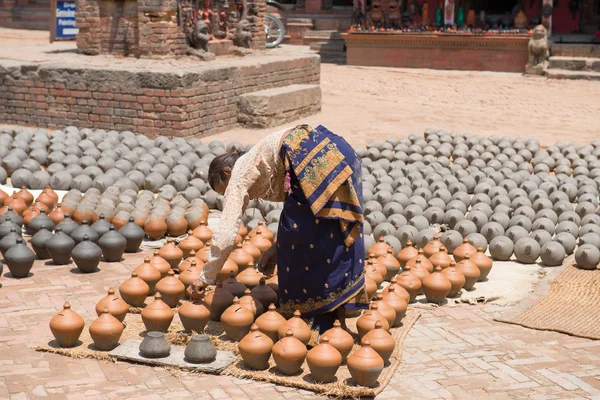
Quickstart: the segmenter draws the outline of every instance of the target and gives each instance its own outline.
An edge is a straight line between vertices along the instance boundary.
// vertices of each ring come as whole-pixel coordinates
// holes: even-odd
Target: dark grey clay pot
[[[14,227],[15,231],[21,232],[21,227],[14,223],[11,216],[7,216],[5,220],[1,225],[0,223],[0,239],[4,238],[6,236],[10,233],[12,228]]]
[[[200,335],[193,335],[184,352],[185,361],[192,363],[210,363],[216,359],[217,351],[214,345],[207,335],[202,334]]]
[[[46,248],[47,241],[51,239],[53,236],[52,232],[47,229],[45,225],[42,225],[41,229],[33,236],[30,242],[31,245],[38,258],[43,260],[51,258]]]
[[[38,215],[32,219],[26,227],[27,233],[33,236],[40,230],[42,226],[45,226],[47,229],[52,230],[54,229],[54,224],[52,220],[48,216],[43,208]]]
[[[10,233],[0,240],[0,251],[4,257],[5,253],[12,247],[16,245],[17,239],[22,237],[20,233],[22,232],[19,228],[18,232],[15,227],[12,227]]]
[[[160,358],[167,357],[170,353],[171,347],[165,338],[163,332],[150,331],[152,332],[148,332],[140,344],[139,349],[142,356],[148,358]]]
[[[12,207],[8,206],[8,211],[4,214],[0,216],[0,224],[4,223],[6,219],[6,218],[10,216],[12,221],[16,224],[22,227],[24,223],[23,218],[18,214],[14,212]]]
[[[27,277],[31,269],[36,258],[35,253],[26,246],[22,238],[19,237],[16,244],[6,252],[5,261],[13,277],[18,278],[22,278]]]
[[[71,259],[71,252],[75,246],[75,241],[69,236],[64,233],[61,228],[59,223],[59,226],[55,229],[55,233],[51,239],[46,242],[46,248],[50,256],[55,264],[60,265],[64,265],[69,263]]]
[[[135,253],[139,248],[143,240],[145,235],[144,231],[141,227],[134,223],[134,218],[130,216],[129,222],[122,227],[118,232],[126,238],[127,244],[125,251],[129,253]]]
[[[127,241],[125,237],[115,230],[114,226],[110,224],[109,230],[110,231],[106,233],[99,239],[98,244],[102,251],[105,260],[109,262],[116,262],[120,261],[125,250],[127,245]]]
[[[102,256],[102,251],[100,247],[89,239],[88,235],[84,235],[83,240],[73,248],[71,255],[75,264],[82,273],[90,273],[96,271]]]
[[[70,237],[74,230],[75,231],[79,226],[70,216],[68,213],[66,213],[63,220],[57,225],[57,228],[60,227],[62,232],[66,235]]]
[[[91,228],[97,233],[99,238],[101,238],[104,234],[108,232],[111,224],[107,221],[106,220],[104,214],[100,214],[99,218],[95,223],[91,225]]]
[[[98,241],[99,237],[98,233],[88,225],[88,221],[83,219],[81,226],[77,227],[71,234],[71,237],[77,244],[82,242],[85,235],[87,235],[89,240],[95,243]]]

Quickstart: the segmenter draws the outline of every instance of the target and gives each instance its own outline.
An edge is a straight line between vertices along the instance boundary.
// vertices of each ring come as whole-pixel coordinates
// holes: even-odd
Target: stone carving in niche
[[[250,48],[250,44],[252,40],[252,24],[248,20],[242,19],[236,26],[236,31],[233,40],[234,45],[236,46],[232,51],[234,55],[243,56],[252,54]]]
[[[188,36],[188,42],[190,46],[187,51],[188,55],[196,57],[204,61],[214,60],[215,56],[208,51],[208,43],[211,38],[209,31],[209,25],[203,19],[199,19],[194,25],[192,30]]]
[[[531,74],[544,75],[547,68],[550,49],[550,45],[548,40],[546,28],[542,25],[535,26],[535,28],[528,44],[529,58],[528,63],[526,66],[526,73]]]

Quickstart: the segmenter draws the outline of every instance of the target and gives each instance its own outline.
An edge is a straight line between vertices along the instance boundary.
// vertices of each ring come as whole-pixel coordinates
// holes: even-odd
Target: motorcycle
[[[266,48],[274,48],[281,44],[284,38],[285,34],[285,27],[282,21],[277,17],[271,14],[266,13],[265,18]],[[282,11],[285,9],[281,4],[274,0],[267,0],[266,2],[267,6],[270,6]]]

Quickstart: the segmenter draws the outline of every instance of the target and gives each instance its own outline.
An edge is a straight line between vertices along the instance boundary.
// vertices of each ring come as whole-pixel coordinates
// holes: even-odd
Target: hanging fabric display
[[[444,13],[444,25],[452,25],[454,24],[455,4],[455,0],[445,0]]]

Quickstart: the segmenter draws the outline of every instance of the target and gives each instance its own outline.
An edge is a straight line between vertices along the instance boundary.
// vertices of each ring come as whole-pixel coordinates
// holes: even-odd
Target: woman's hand
[[[187,292],[188,296],[193,300],[198,300],[203,298],[205,290],[206,285],[202,280],[198,279],[197,278],[189,287],[188,285]]]
[[[276,250],[276,242],[264,253],[258,263],[260,270],[268,276],[269,274],[265,272],[271,272],[276,264],[277,263]]]

